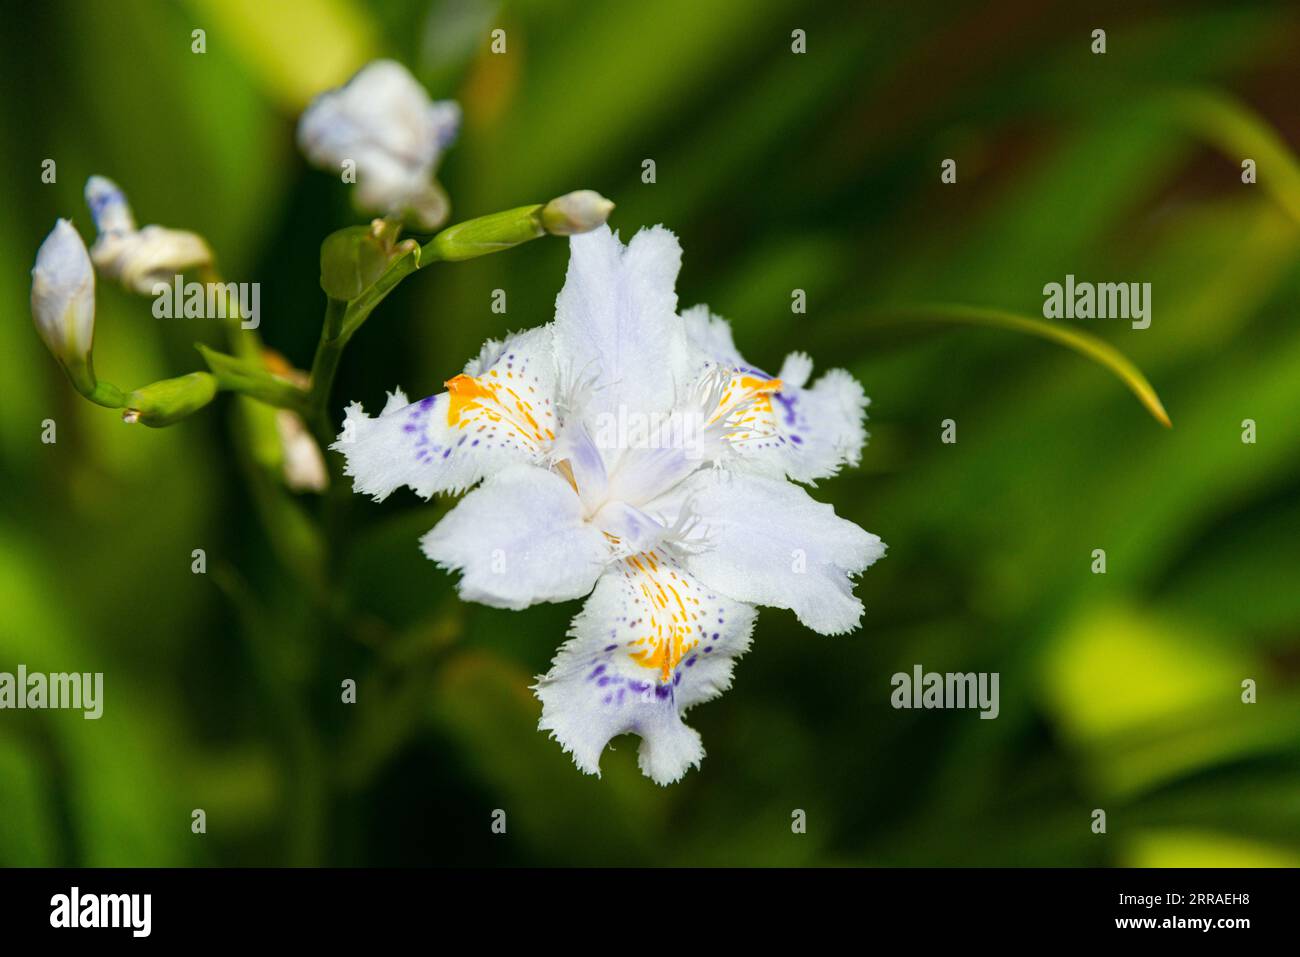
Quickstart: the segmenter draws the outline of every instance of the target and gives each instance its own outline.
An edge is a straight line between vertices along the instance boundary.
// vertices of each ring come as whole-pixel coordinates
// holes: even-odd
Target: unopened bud
[[[77,231],[68,220],[60,218],[39,249],[32,273],[31,308],[37,331],[51,352],[64,368],[76,388],[86,396],[94,392],[96,384],[92,363],[95,304],[94,271],[84,243]]]
[[[546,231],[553,235],[567,236],[588,232],[604,224],[614,208],[614,203],[593,190],[578,190],[552,200],[544,206],[541,212],[541,220]]]

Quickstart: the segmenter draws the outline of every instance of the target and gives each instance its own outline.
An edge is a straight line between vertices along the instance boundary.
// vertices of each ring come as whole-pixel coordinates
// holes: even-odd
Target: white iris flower
[[[808,388],[811,359],[793,353],[775,378],[748,364],[735,348],[728,323],[699,306],[678,315],[675,285],[682,254],[674,236],[661,226],[639,232],[626,247],[605,227],[571,238],[571,259],[553,323],[490,342],[441,393],[412,404],[397,390],[377,418],[351,405],[338,443],[357,490],[381,499],[403,484],[422,496],[473,489],[421,542],[426,556],[459,574],[462,598],[512,610],[590,595],[548,672],[534,688],[543,705],[540,728],[551,732],[584,772],[599,774],[599,758],[610,738],[627,732],[640,736],[639,765],[660,785],[676,781],[705,755],[699,734],[681,720],[686,709],[721,694],[731,683],[734,659],[747,650],[758,604],[791,609],[803,624],[823,634],[840,634],[857,628],[864,608],[853,592],[853,578],[883,554],[884,544],[788,479],[810,483],[856,461],[864,440],[864,390],[845,370],[833,370]]]
[[[299,121],[298,142],[304,154],[315,166],[337,173],[349,163],[355,164],[356,205],[364,211],[408,218],[417,229],[430,232],[446,220],[449,206],[445,193],[433,178],[442,154],[456,138],[462,112],[454,101],[434,101],[403,65],[391,60],[377,60],[365,66],[344,86],[320,95],[309,106]]]

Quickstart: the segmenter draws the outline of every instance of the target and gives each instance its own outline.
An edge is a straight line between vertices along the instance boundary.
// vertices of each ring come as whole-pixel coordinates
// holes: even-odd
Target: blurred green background
[[[65,0],[10,10],[0,41],[6,214],[0,222],[0,458],[0,670],[104,671],[106,713],[0,712],[0,864],[381,864],[1292,865],[1300,863],[1300,233],[1291,149],[1300,141],[1300,17],[1292,4],[900,4],[666,0],[654,4],[456,0],[122,0],[109,5]],[[747,358],[772,370],[791,348],[854,371],[873,400],[865,461],[815,492],[890,544],[888,557],[862,577],[863,630],[825,639],[766,609],[729,693],[689,715],[709,751],[701,770],[662,790],[636,771],[634,739],[616,739],[600,780],[582,775],[543,733],[527,684],[546,668],[578,603],[511,613],[463,604],[415,541],[447,508],[401,491],[381,506],[340,489],[325,502],[275,489],[239,452],[231,399],[166,431],[127,426],[75,396],[31,328],[28,270],[57,215],[94,237],[80,191],[92,172],[118,180],[142,221],[196,230],[210,239],[229,279],[261,282],[263,338],[300,367],[310,364],[324,302],[316,281],[319,240],[357,217],[336,177],[308,169],[293,145],[294,121],[307,99],[380,54],[402,59],[436,96],[459,99],[467,119],[441,174],[459,220],[590,186],[616,200],[616,229],[665,222],[685,247],[679,295],[730,317]],[[348,349],[332,405],[435,392],[489,336],[549,320],[567,259],[566,243],[548,238],[494,257],[422,270],[385,302]],[[1078,278],[1153,283],[1153,325],[1059,320],[1116,344],[1151,377],[1175,424],[1163,430],[1103,368],[1060,346],[1003,330],[879,318],[888,305],[943,300],[1041,315],[1043,284]],[[200,368],[194,338],[220,345],[216,328],[152,318],[148,302],[99,283],[96,368],[124,387]],[[999,671],[1002,715],[891,709],[890,676],[919,662],[929,671]],[[1218,100],[1178,98],[1187,89],[1226,94],[1277,132],[1275,142]],[[1260,185],[1241,184],[1239,162],[1258,151]],[[298,559],[320,547],[320,589]],[[508,54],[489,54],[489,31],[506,29]],[[958,159],[958,183],[939,183],[943,158]],[[358,680],[358,704],[340,704],[342,679]],[[508,317],[490,312],[494,288],[508,291]],[[792,289],[807,290],[808,314],[791,315]],[[192,549],[206,549],[209,574],[191,574]],[[1107,549],[1108,574],[1091,574],[1092,549]],[[957,444],[939,442],[942,419],[958,421]],[[191,809],[207,811],[207,834],[191,834]],[[1108,53],[1089,52],[1095,27],[1107,29]],[[43,419],[57,420],[57,445],[39,441]],[[1258,681],[1258,704],[1240,702],[1244,678]],[[1241,443],[1242,419],[1258,421],[1258,443]],[[57,160],[57,183],[40,183],[43,159]],[[807,811],[807,834],[791,834],[792,810]],[[1092,809],[1107,810],[1107,834],[1092,833]],[[642,159],[657,161],[657,183],[641,183]],[[790,51],[794,28],[807,31],[807,54]],[[489,829],[496,808],[508,812],[506,836]],[[206,29],[207,53],[190,52],[194,28]]]

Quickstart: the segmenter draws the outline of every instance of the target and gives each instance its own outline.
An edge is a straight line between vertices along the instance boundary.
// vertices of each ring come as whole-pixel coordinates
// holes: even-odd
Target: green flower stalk
[[[140,423],[152,427],[165,427],[187,417],[210,403],[217,394],[218,384],[216,377],[210,373],[196,372],[183,376],[157,381],[125,395],[123,421],[129,424]]]
[[[439,233],[424,249],[433,259],[445,261],[460,261],[498,252],[545,235],[546,231],[540,219],[541,205],[533,205],[509,210],[477,218],[451,226]]]
[[[604,224],[614,207],[613,203],[594,191],[582,190],[570,193],[544,204],[520,207],[470,220],[444,229],[422,249],[422,256],[447,261],[459,261],[497,252],[545,235],[568,236],[588,232]]]

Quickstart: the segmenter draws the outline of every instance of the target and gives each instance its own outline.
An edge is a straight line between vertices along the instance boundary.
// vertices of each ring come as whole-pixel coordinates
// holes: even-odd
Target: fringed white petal
[[[540,729],[551,732],[583,772],[600,775],[600,756],[611,739],[625,733],[641,737],[637,760],[643,773],[662,786],[678,780],[705,756],[699,735],[681,720],[686,709],[719,695],[730,686],[735,659],[748,649],[755,616],[753,607],[712,593],[661,550],[624,559],[605,573],[570,629],[570,637],[534,689],[543,705]]]
[[[539,602],[571,600],[588,594],[612,555],[604,535],[583,520],[581,505],[572,487],[559,475],[538,467],[516,465],[490,476],[481,487],[469,493],[421,542],[424,553],[443,568],[461,572],[459,591],[464,600],[518,610]]]
[[[853,593],[853,578],[884,554],[885,546],[877,536],[836,515],[832,506],[813,500],[804,489],[787,481],[752,474],[705,471],[691,476],[661,506],[668,512],[687,505],[697,520],[699,547],[685,550],[681,559],[685,568],[709,587],[745,602],[793,610],[801,623],[822,634],[843,634],[858,627],[864,606]]]
[[[667,411],[673,407],[679,388],[687,384],[690,372],[685,330],[677,311],[675,284],[681,261],[681,249],[673,233],[660,226],[639,231],[625,247],[607,226],[573,237],[567,278],[556,302],[556,352],[574,378],[593,377],[593,387],[583,410],[594,430],[601,416]]]
[[[863,423],[869,402],[860,383],[842,368],[825,373],[810,389],[806,387],[813,368],[811,357],[799,352],[789,354],[776,378],[748,363],[734,345],[729,324],[700,305],[687,310],[682,317],[701,373],[716,368],[730,371],[733,377],[727,398],[735,412],[728,411],[731,447],[743,464],[765,474],[784,475],[806,484],[834,475],[845,464],[856,465],[867,436]]]
[[[697,372],[703,372],[709,365],[718,365],[734,369],[746,367],[747,363],[736,348],[730,323],[726,320],[711,313],[706,305],[698,304],[683,311],[682,318],[690,347],[696,355]]]
[[[379,417],[367,416],[357,402],[349,406],[340,438],[331,446],[346,457],[345,474],[354,478],[354,489],[380,500],[404,484],[426,499],[437,492],[460,493],[493,471],[515,463],[539,463],[545,460],[557,426],[553,399],[555,380],[550,325],[507,337],[503,342],[494,343],[493,355],[469,363],[479,374],[458,376],[448,382],[449,391],[410,404],[400,389],[393,392]]]
[[[857,465],[867,437],[863,422],[869,402],[860,383],[843,369],[833,369],[821,376],[810,389],[785,385],[771,397],[771,423],[765,435],[737,443],[737,450],[745,462],[783,472],[794,480],[809,483],[836,474],[844,464]],[[812,364],[802,353],[792,353],[785,363],[806,375]]]

